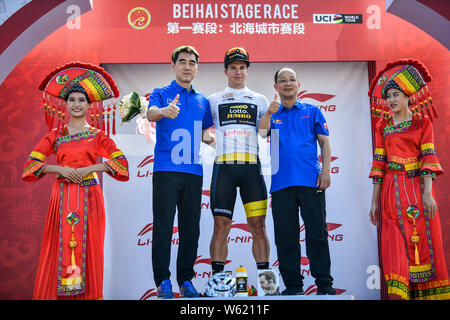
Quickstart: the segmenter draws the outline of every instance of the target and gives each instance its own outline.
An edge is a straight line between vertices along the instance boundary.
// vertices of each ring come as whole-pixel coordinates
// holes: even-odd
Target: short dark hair
[[[281,68],[275,72],[274,78],[274,82],[276,85],[277,81],[278,75],[281,70],[288,69],[294,72],[296,76],[297,80],[298,80],[298,76],[296,72],[291,68],[287,67],[283,67]]]
[[[275,274],[271,271],[266,271],[261,273],[260,272],[259,277],[264,276],[265,276],[265,277],[267,281],[272,280],[276,285],[276,279]]]
[[[186,45],[184,45],[177,48],[173,51],[172,56],[171,58],[173,63],[175,64],[177,60],[180,53],[183,52],[187,53],[192,54],[194,55],[196,59],[196,63],[198,63],[199,58],[199,54],[196,49],[192,46]]]

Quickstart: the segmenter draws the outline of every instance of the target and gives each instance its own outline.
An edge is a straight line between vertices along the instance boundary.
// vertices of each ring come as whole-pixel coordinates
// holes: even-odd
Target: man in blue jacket
[[[333,279],[330,274],[330,259],[326,219],[325,196],[325,189],[330,186],[330,173],[331,151],[328,128],[324,117],[319,108],[309,104],[300,102],[297,97],[300,86],[296,72],[289,68],[282,68],[275,73],[275,87],[277,93],[266,114],[261,118],[258,129],[262,135],[270,133],[272,173],[271,187],[272,201],[272,213],[274,224],[275,241],[279,263],[279,267],[286,289],[282,294],[287,295],[303,294],[303,279],[300,268],[301,257],[299,239],[300,232],[299,217],[299,208],[305,225],[306,249],[310,264],[310,269],[318,289],[317,294],[337,294],[332,287]],[[322,164],[321,168],[317,153],[317,142],[321,148]],[[279,95],[281,103],[277,100]]]
[[[153,219],[152,262],[155,282],[157,286],[158,298],[173,298],[172,286],[169,271],[173,225],[176,209],[178,210],[179,245],[177,259],[177,281],[180,288],[180,297],[199,297],[198,292],[193,286],[191,281],[195,274],[193,267],[197,256],[201,207],[201,197],[203,177],[202,165],[200,159],[200,147],[202,140],[208,143],[213,143],[213,139],[209,136],[208,129],[213,123],[209,102],[205,96],[194,89],[192,83],[197,71],[199,55],[195,48],[188,46],[181,46],[173,51],[171,66],[176,78],[170,85],[154,89],[149,99],[147,115],[148,120],[156,123],[156,140],[154,162],[153,187]]]

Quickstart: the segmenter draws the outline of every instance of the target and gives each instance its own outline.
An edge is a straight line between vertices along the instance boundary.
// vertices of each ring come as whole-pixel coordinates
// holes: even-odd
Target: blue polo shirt
[[[317,178],[321,171],[321,167],[318,156],[317,139],[317,134],[329,136],[328,128],[325,119],[319,108],[313,105],[303,103],[299,100],[290,109],[281,105],[279,110],[271,116],[271,128],[270,132],[272,179],[271,180],[271,193],[281,189],[293,186],[299,186],[316,187]]]
[[[202,176],[203,172],[200,155],[200,148],[202,137],[202,130],[209,128],[213,125],[212,116],[209,103],[207,99],[203,94],[196,92],[192,86],[189,92],[174,80],[170,85],[160,88],[154,89],[149,99],[149,107],[154,106],[160,108],[167,107],[177,94],[179,94],[179,102],[177,105],[180,109],[178,116],[175,119],[163,118],[156,122],[156,140],[154,162],[154,172],[161,171],[168,171],[189,173]]]

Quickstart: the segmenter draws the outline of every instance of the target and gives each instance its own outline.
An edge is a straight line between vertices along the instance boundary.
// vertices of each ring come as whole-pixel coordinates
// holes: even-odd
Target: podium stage
[[[259,296],[237,297],[210,297],[188,298],[160,299],[156,297],[152,297],[147,300],[184,301],[199,301],[203,302],[212,301],[225,301],[229,302],[240,301],[245,304],[245,302],[251,303],[262,300],[274,301],[293,300],[302,300],[306,301],[315,300],[356,300],[355,295],[309,295],[287,296],[283,296]]]

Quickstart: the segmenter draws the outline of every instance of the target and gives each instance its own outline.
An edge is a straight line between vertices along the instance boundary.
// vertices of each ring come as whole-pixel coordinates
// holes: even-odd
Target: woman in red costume
[[[26,161],[22,178],[26,181],[34,181],[49,173],[56,173],[56,179],[52,192],[43,235],[40,257],[34,287],[33,299],[103,299],[103,258],[105,223],[104,200],[97,173],[103,172],[120,181],[128,181],[128,164],[124,155],[105,132],[88,124],[86,117],[89,111],[93,114],[100,114],[101,110],[99,106],[101,101],[119,96],[119,91],[113,79],[101,68],[93,65],[81,63],[71,63],[55,70],[44,79],[39,88],[44,91],[44,104],[46,111],[46,118],[50,131],[35,147]],[[60,99],[64,100],[70,119],[67,125],[63,124],[66,111],[61,105]],[[47,164],[45,159],[55,152],[57,165]],[[57,115],[57,128],[53,129],[54,118],[53,113]],[[98,157],[110,159],[102,163],[97,163]],[[94,125],[101,127],[98,120]]]
[[[439,214],[432,185],[435,178],[444,173],[435,152],[432,121],[436,115],[426,84],[431,81],[431,77],[423,64],[414,60],[401,60],[387,65],[372,82],[369,93],[373,115],[381,117],[375,125],[375,146],[372,169],[370,175],[373,180],[373,193],[369,219],[374,225],[378,225],[379,199],[381,204],[381,245],[382,267],[390,299],[450,299],[450,287],[443,249]]]

